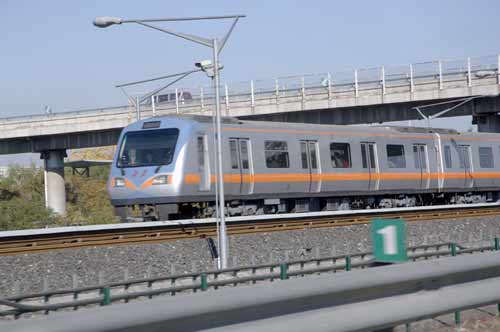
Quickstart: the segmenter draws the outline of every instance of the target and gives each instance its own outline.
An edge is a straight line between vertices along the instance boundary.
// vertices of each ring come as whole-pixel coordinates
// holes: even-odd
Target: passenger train
[[[497,200],[500,189],[500,135],[488,133],[460,133],[453,130],[397,127],[346,126],[244,121],[225,117],[222,122],[224,185],[227,215],[245,215],[372,208],[384,208],[439,204],[476,203]],[[111,202],[123,222],[140,216],[145,220],[161,220],[209,217],[215,215],[215,158],[214,129],[211,117],[195,116],[165,116],[146,119],[127,126],[121,134],[111,170],[108,186]]]

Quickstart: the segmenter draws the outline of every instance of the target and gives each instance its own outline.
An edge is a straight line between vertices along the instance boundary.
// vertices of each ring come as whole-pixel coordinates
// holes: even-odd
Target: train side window
[[[318,168],[317,163],[316,144],[318,143],[314,142],[309,142],[309,150],[310,154],[311,166],[312,169],[316,169]]]
[[[204,157],[204,139],[202,136],[197,138],[197,142],[198,158],[198,164],[200,168],[200,170],[203,170],[205,162]]]
[[[302,168],[304,169],[308,169],[308,164],[307,151],[307,147],[306,142],[301,142],[300,145],[301,150],[301,154]]]
[[[446,167],[447,169],[452,168],[452,161],[451,152],[451,148],[449,145],[445,145],[444,148],[445,168]]]
[[[331,143],[330,148],[332,167],[335,168],[352,168],[351,164],[350,143]],[[364,164],[366,164],[366,160],[364,160]],[[363,156],[364,158],[364,153]]]
[[[493,152],[491,147],[479,147],[479,159],[480,167],[483,168],[493,168],[494,166],[493,156]]]
[[[460,164],[460,168],[463,169],[470,169],[470,146],[464,145],[459,145],[458,148],[459,158]]]
[[[230,146],[230,150],[231,168],[233,169],[237,169],[239,168],[238,161],[238,157],[237,152],[238,154],[237,148],[237,144],[236,140],[230,140],[229,142]]]
[[[416,169],[426,169],[427,167],[427,155],[426,146],[421,144],[414,144],[413,147],[414,165]]]
[[[375,147],[375,146],[374,142],[373,144],[368,144],[368,148],[370,159],[370,168],[375,169],[376,167]]]
[[[286,141],[265,141],[265,152],[266,164],[267,168],[289,168],[289,157],[287,143]]]
[[[249,169],[248,152],[248,141],[246,140],[240,140],[240,146],[242,169]]]
[[[395,145],[387,144],[386,147],[388,164],[389,168],[406,168],[405,154],[403,145]]]
[[[458,150],[459,160],[460,168],[463,169],[465,168],[465,161],[463,148],[462,146],[458,146]]]
[[[367,163],[366,152],[366,148],[365,144],[361,144],[361,148],[362,162],[362,167],[364,168],[368,168]]]

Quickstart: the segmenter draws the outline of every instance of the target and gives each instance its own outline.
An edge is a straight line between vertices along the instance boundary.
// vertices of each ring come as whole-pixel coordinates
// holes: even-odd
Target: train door
[[[211,183],[210,182],[210,176],[209,155],[207,135],[203,134],[199,134],[197,138],[198,165],[199,182],[198,187],[198,191],[209,191]]]
[[[434,135],[436,139],[435,141],[436,155],[436,162],[438,177],[437,187],[441,192],[444,186],[444,159],[443,154],[446,154],[450,152],[443,152],[443,147],[441,137],[438,133],[435,133]],[[448,151],[449,147],[444,150]]]
[[[418,189],[428,189],[430,184],[429,167],[428,156],[428,152],[427,145],[423,144],[413,144],[413,151],[415,167],[420,174],[420,181],[416,180],[420,183]]]
[[[309,180],[308,192],[319,192],[321,187],[321,181],[320,177],[321,171],[320,167],[319,150],[317,141],[303,140],[300,143],[301,152],[302,168],[308,170]]]
[[[459,156],[460,162],[460,168],[464,170],[464,188],[472,188],[474,185],[474,181],[472,173],[473,171],[471,151],[471,149],[470,145],[458,145]]]
[[[378,161],[377,155],[376,144],[372,142],[362,142],[361,145],[362,167],[368,170],[368,190],[378,190],[379,188],[380,179]]]
[[[237,177],[239,180],[239,194],[252,194],[254,189],[254,181],[253,162],[252,157],[250,140],[245,138],[232,138],[229,140],[230,148],[231,166],[233,170],[239,170],[239,176]]]

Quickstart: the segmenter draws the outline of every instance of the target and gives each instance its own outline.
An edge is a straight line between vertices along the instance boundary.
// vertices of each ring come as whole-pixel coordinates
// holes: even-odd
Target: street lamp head
[[[213,67],[212,61],[210,60],[203,60],[199,62],[197,62],[196,61],[195,66],[203,70],[204,71]]]
[[[93,24],[97,27],[103,28],[116,24],[122,24],[122,19],[118,17],[100,16],[102,17],[96,17],[93,22]]]
[[[194,63],[196,67],[201,69],[204,72],[211,78],[213,78],[215,74],[214,71],[214,66],[211,60],[203,60],[199,62]],[[223,69],[223,65],[219,63],[218,70],[222,70]]]

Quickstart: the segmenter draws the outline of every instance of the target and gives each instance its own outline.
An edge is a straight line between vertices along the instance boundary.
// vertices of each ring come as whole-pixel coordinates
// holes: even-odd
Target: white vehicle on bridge
[[[156,95],[154,97],[155,104],[172,103],[179,102],[180,104],[184,104],[187,102],[191,101],[193,98],[190,92],[186,91],[177,91],[177,100],[176,97],[176,92],[162,94]]]

